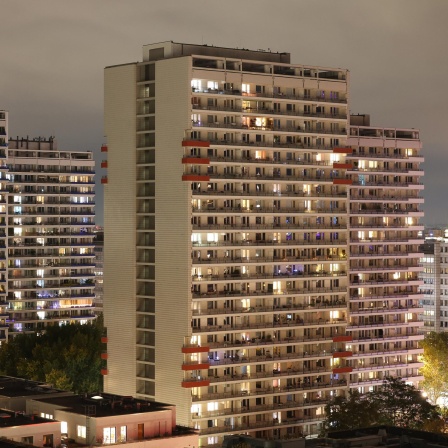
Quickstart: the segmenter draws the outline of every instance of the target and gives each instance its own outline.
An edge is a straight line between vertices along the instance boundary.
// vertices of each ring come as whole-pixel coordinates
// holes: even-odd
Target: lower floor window
[[[80,438],[86,438],[86,426],[77,425],[77,436]]]
[[[107,428],[103,428],[103,443],[106,444],[111,444],[116,443],[116,428],[114,427],[105,427]]]

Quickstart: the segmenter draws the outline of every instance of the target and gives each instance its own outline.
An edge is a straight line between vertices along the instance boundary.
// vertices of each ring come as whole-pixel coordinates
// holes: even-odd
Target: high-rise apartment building
[[[351,345],[352,357],[350,364],[353,369],[350,380],[351,387],[370,387],[381,382],[387,376],[397,376],[414,383],[420,379],[418,369],[422,366],[417,357],[422,351],[418,346],[422,324],[420,317],[422,311],[419,273],[423,270],[420,264],[423,225],[418,222],[424,213],[420,210],[423,172],[419,165],[423,162],[418,130],[412,129],[378,128],[370,126],[370,116],[351,116],[350,134],[347,142],[352,151],[345,160],[352,166],[346,171],[353,183],[349,189],[349,311],[350,321],[345,330],[352,339]]]
[[[105,391],[144,396],[175,403],[180,422],[200,428],[201,446],[215,446],[225,434],[244,432],[263,437],[281,437],[318,433],[324,406],[331,396],[344,393],[350,388],[373,388],[387,372],[418,382],[416,318],[418,311],[417,235],[420,144],[417,131],[383,130],[349,124],[348,70],[290,64],[290,54],[220,48],[166,42],[143,46],[143,62],[105,68],[105,126],[108,175],[105,182],[105,321],[108,331],[108,373],[105,377]]]
[[[94,216],[94,161],[91,152],[60,151],[54,138],[20,139],[7,138],[7,125],[0,124],[0,130],[5,129],[6,138],[0,142],[2,161],[0,168],[0,203],[2,231],[2,258],[1,287],[2,305],[8,316],[2,323],[9,328],[9,333],[41,330],[46,324],[77,322],[86,322],[94,318],[93,308],[94,270],[93,236]],[[7,112],[0,112],[4,118],[6,123]]]
[[[432,331],[439,332],[448,331],[448,279],[446,274],[448,274],[448,245],[447,230],[438,232],[443,236],[434,237],[428,235],[425,239],[425,244],[420,247],[423,254],[420,260],[423,270],[420,275],[421,280],[423,284],[419,287],[422,295],[421,301],[424,311],[421,317],[425,325],[420,329],[426,333]]]

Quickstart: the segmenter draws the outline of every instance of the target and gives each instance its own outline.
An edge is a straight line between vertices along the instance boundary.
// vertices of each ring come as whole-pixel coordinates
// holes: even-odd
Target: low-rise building
[[[84,445],[106,445],[120,443],[134,443],[140,448],[175,448],[198,447],[198,433],[190,428],[177,426],[175,406],[157,402],[152,402],[128,396],[120,396],[109,394],[88,395],[76,395],[61,397],[52,397],[28,400],[26,412],[60,421],[62,436]]]
[[[16,412],[4,409],[0,409],[0,438],[3,438],[14,441],[29,444],[38,447],[59,447],[61,442],[61,424],[54,420],[33,415],[26,415],[22,412]],[[0,441],[0,446],[4,446],[2,441]]]

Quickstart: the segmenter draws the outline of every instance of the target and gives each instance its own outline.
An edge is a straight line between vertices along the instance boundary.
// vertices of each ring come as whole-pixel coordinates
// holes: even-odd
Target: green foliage
[[[55,387],[79,393],[88,393],[101,391],[102,387],[101,366],[102,368],[101,353],[102,349],[101,338],[103,331],[103,321],[100,316],[94,323],[86,325],[75,324],[63,326],[48,326],[42,335],[18,335],[0,347],[0,373],[7,375],[21,377],[33,380],[51,383]]]
[[[378,418],[378,407],[369,394],[362,395],[356,390],[348,392],[347,396],[336,396],[325,407],[326,418],[323,425],[324,432],[331,431],[348,430],[371,426],[377,422]]]
[[[431,401],[435,404],[443,392],[448,390],[448,333],[443,332],[441,333],[431,332],[426,335],[424,340],[420,343],[424,351],[422,358],[424,365],[419,371],[424,377],[422,384],[423,388]]]
[[[422,396],[421,392],[412,385],[407,384],[400,378],[395,378],[389,377],[383,384],[382,388],[375,392],[372,392],[372,399],[379,404],[380,416],[379,423],[394,426],[405,427],[415,429],[423,429],[426,423],[433,420],[440,419],[440,414],[438,408],[430,403]]]
[[[383,385],[376,390],[362,395],[357,391],[349,392],[347,396],[336,396],[325,406],[326,416],[323,426],[323,435],[329,431],[349,430],[381,424],[422,430],[429,427],[438,430],[441,420],[439,409],[428,402],[414,386],[406,384],[401,378],[388,377],[384,380]]]

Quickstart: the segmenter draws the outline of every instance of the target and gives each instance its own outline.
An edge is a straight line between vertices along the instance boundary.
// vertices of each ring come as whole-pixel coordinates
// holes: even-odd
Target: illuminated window
[[[208,403],[207,404],[207,411],[214,411],[218,410],[218,403],[216,402],[210,402]]]
[[[103,428],[103,443],[105,444],[109,444],[116,443],[116,428],[114,427],[105,427],[107,428]]]
[[[126,442],[127,438],[127,426],[121,426],[120,429],[120,434],[119,441],[122,442]]]
[[[202,86],[202,84],[201,80],[197,79],[192,79],[191,83],[191,87],[195,89],[201,90]]]
[[[86,438],[86,426],[77,425],[77,437],[82,438]]]
[[[217,90],[218,88],[218,82],[214,81],[207,81],[207,87],[208,89]]]

